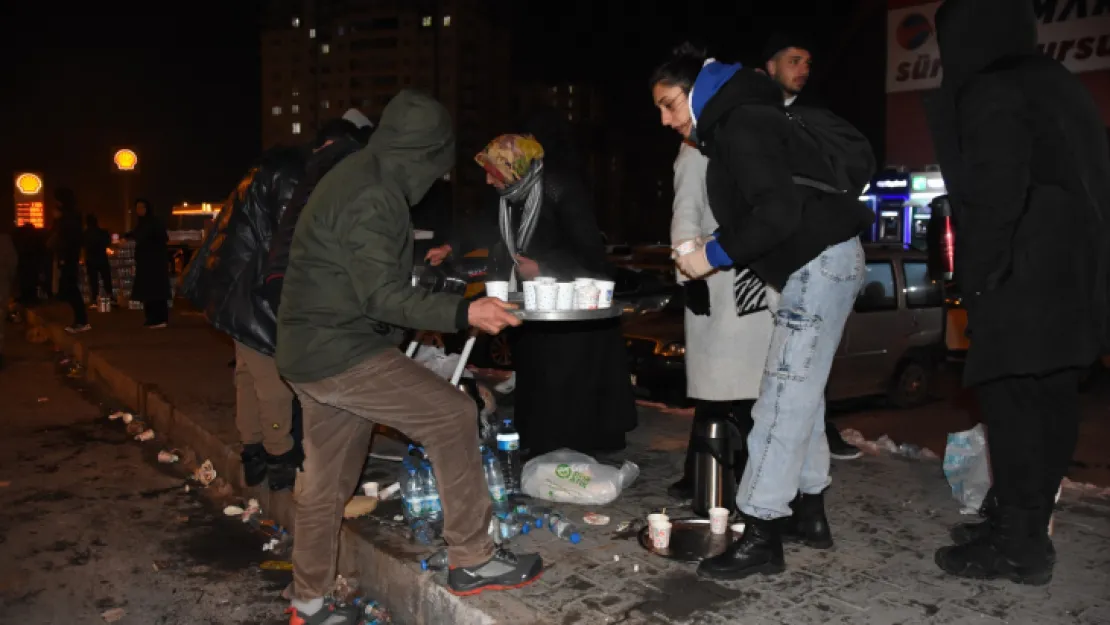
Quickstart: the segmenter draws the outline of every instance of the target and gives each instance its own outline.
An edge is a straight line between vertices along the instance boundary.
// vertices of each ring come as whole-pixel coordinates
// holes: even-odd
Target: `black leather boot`
[[[702,561],[697,568],[697,575],[713,579],[736,580],[755,574],[773,575],[781,573],[785,570],[782,541],[780,535],[781,519],[767,520],[757,519],[744,515],[745,530],[742,538],[730,546],[723,554]]]
[[[996,512],[998,505],[992,490],[986,498],[980,510],[980,515],[986,517],[984,521],[973,523],[964,523],[954,526],[950,531],[950,536],[956,545],[968,544],[978,540],[989,540],[992,525],[989,518]],[[1044,529],[1043,539],[1041,543],[1049,562],[1054,565],[1056,561],[1056,554],[1053,543],[1047,533],[1047,527],[1055,506],[1055,497],[1053,497],[1041,522]]]
[[[1007,579],[1015,583],[1030,585],[1045,585],[1052,579],[1053,563],[1048,557],[1047,536],[1038,529],[1044,517],[1043,509],[1027,510],[1009,507],[998,507],[991,518],[989,532],[969,543],[939,549],[935,555],[935,562],[944,571],[955,576],[972,579]]]
[[[825,512],[823,493],[811,495],[799,494],[791,504],[792,516],[782,520],[782,537],[785,542],[799,542],[814,549],[830,549],[833,545],[831,530]]]
[[[244,445],[241,454],[241,458],[245,482],[248,487],[256,486],[262,483],[267,477],[267,455],[261,443]]]
[[[290,490],[294,487],[297,471],[303,461],[303,453],[295,446],[292,450],[277,456],[267,454],[267,469],[270,491]]]

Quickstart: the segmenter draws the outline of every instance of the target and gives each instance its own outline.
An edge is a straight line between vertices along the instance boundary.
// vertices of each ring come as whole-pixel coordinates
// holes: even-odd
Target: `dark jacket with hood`
[[[138,218],[134,230],[123,236],[135,242],[135,273],[132,286],[131,300],[144,302],[171,299],[169,279],[168,234],[164,222],[154,213],[149,201],[141,200],[147,207],[147,214]]]
[[[59,215],[52,225],[49,238],[49,246],[61,268],[76,269],[80,263],[82,248],[82,226],[80,214],[77,210],[73,193],[67,188],[62,187],[58,191],[55,196],[59,203]]]
[[[271,241],[264,271],[264,277],[261,293],[274,312],[278,310],[285,273],[289,262],[289,254],[297,223],[310,195],[322,179],[336,164],[365,146],[371,129],[360,129],[346,120],[338,119],[331,122],[322,129],[304,166],[304,173],[297,182]]]
[[[344,159],[327,174],[313,192],[296,227],[279,308],[277,365],[282,375],[293,382],[312,382],[336,375],[385,350],[397,349],[404,327],[449,332],[467,328],[468,303],[461,297],[444,293],[433,293],[412,285],[413,241],[410,208],[419,202],[435,180],[448,173],[455,161],[455,142],[448,111],[438,102],[415,91],[403,90],[386,106],[379,126],[364,149]]]
[[[836,188],[845,188],[824,157],[822,150],[796,127],[797,122],[787,116],[780,87],[763,73],[741,68],[710,97],[695,121],[698,148],[709,158],[706,182],[710,208],[720,227],[717,240],[736,266],[748,266],[766,283],[781,290],[791,275],[819,255],[827,247],[853,238],[873,223],[873,213],[858,201],[858,195],[872,172],[860,173],[860,180],[849,181],[853,188],[843,194],[832,194],[795,183],[795,175]]]
[[[107,265],[108,261],[107,249],[111,244],[111,236],[108,231],[100,227],[96,216],[91,214],[86,217],[86,227],[83,237],[83,241],[86,263],[88,267]]]
[[[1037,53],[1035,19],[1030,3],[1007,0],[948,0],[938,11],[936,21],[944,74],[942,86],[928,102],[932,133],[954,211],[956,227],[956,278],[968,309],[970,346],[964,382],[974,384],[1009,375],[1034,375],[1090,364],[1107,344],[1108,232],[1110,225],[1110,160],[1098,109],[1081,82],[1057,62]]]
[[[271,239],[298,183],[304,172],[303,154],[296,148],[278,147],[266,151],[242,179],[230,196],[182,278],[182,294],[203,311],[209,323],[251,349],[269,355],[274,354],[276,339],[276,314],[268,301],[258,292],[264,277],[263,269],[270,250]]]

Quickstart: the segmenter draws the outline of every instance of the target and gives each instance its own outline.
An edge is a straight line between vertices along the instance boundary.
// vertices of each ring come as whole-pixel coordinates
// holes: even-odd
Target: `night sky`
[[[134,179],[132,196],[147,195],[163,213],[175,202],[217,201],[227,194],[260,150],[259,47],[260,0],[202,1],[183,3],[148,3],[131,8],[117,2],[79,13],[51,2],[37,2],[29,9],[4,8],[0,18],[0,46],[4,46],[8,89],[0,104],[0,170],[8,181],[15,170],[43,171],[48,187],[69,186],[77,193],[80,211],[97,213],[109,228],[121,225],[122,187],[110,159],[116,147],[133,147],[139,154],[141,170]],[[772,29],[806,32],[819,44],[811,92],[870,136],[880,150],[883,124],[883,29],[886,3],[868,0],[826,2],[801,0],[759,10],[781,15],[760,15],[744,0],[657,3],[617,0],[578,0],[511,2],[494,1],[505,7],[501,16],[515,31],[514,80],[553,79],[607,84],[607,111],[617,111],[612,123],[635,126],[664,138],[646,86],[647,75],[671,46],[691,36],[723,59],[752,62]],[[11,193],[0,197],[0,216],[10,224]]]

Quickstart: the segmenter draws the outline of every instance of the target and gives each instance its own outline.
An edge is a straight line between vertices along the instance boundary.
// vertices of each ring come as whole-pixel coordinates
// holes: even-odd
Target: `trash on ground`
[[[133,414],[123,411],[116,411],[108,415],[109,420],[123,420],[125,424],[130,423],[133,419]]]
[[[149,441],[155,439],[155,432],[151,429],[147,429],[139,433],[135,438],[135,440],[142,441]]]
[[[886,453],[916,460],[932,460],[940,458],[932,450],[908,443],[896,444],[888,435],[884,435],[873,441],[867,440],[859,431],[852,429],[845,429],[841,431],[842,438],[849,444],[858,448],[867,455],[877,456]]]
[[[395,483],[381,490],[378,495],[378,500],[385,501],[391,499],[395,494],[399,493],[401,487],[400,482],[395,482]]]
[[[386,625],[392,622],[389,612],[376,602],[364,597],[359,597],[352,600],[352,605],[361,609],[363,619],[361,622],[365,625]]]
[[[615,539],[626,539],[636,537],[642,530],[645,524],[643,520],[639,519],[633,519],[633,520],[621,522],[616,528],[612,536]]]
[[[203,464],[194,471],[194,478],[204,486],[208,486],[217,477],[217,473],[212,464],[211,460],[205,460]]]
[[[269,541],[262,545],[262,551],[274,551],[277,546],[279,545],[280,541],[278,538],[273,538],[269,540]]]
[[[122,608],[113,608],[102,613],[101,615],[105,622],[111,623],[119,621],[126,615],[126,611]]]
[[[49,402],[49,397],[39,397],[37,401],[39,402],[37,403],[45,403]]]
[[[170,464],[178,462],[180,460],[179,456],[175,453],[171,451],[164,450],[159,452],[157,458],[160,463],[166,464]]]
[[[361,487],[364,495],[368,497],[372,497],[377,498],[379,495],[379,484],[376,482],[365,482]]]
[[[355,495],[347,503],[344,509],[344,518],[351,519],[367,515],[373,512],[376,508],[379,500],[375,497],[370,497],[362,495]]]
[[[536,498],[563,503],[586,505],[605,505],[616,499],[624,489],[633,483],[639,474],[639,466],[626,460],[620,469],[600,463],[590,456],[566,448],[538,456],[527,462],[523,469],[521,480],[523,493]]]
[[[1087,483],[1081,483],[1073,481],[1065,477],[1062,481],[1061,486],[1064,489],[1078,491],[1094,497],[1110,497],[1110,488]]]
[[[982,423],[967,431],[951,433],[948,436],[943,466],[944,473],[950,485],[954,498],[962,505],[961,514],[969,515],[977,514],[991,485],[991,481],[986,438]]]
[[[236,516],[240,516],[244,513],[244,509],[241,507],[233,505],[229,505],[224,508],[224,515],[233,517]]]
[[[280,560],[269,560],[261,563],[259,567],[263,570],[280,571],[291,571],[293,568],[292,562]]]
[[[590,525],[604,526],[610,524],[610,517],[608,516],[592,512],[589,512],[583,515],[583,521]]]

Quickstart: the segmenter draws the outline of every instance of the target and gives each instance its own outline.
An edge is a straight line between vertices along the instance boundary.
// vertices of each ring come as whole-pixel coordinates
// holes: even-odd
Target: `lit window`
[[[572,113],[568,113],[568,121],[573,121],[573,115]]]
[[[296,135],[302,134],[301,133],[301,123],[299,122],[293,122],[292,125],[292,133]]]
[[[291,113],[294,114],[299,114],[299,105],[294,103],[291,107]]]
[[[292,91],[292,96],[294,97],[298,97],[299,95],[299,90],[298,88],[294,88]]]
[[[330,51],[330,45],[326,43],[325,43],[321,45],[321,52],[324,54],[328,54]]]
[[[433,23],[433,19],[432,16],[426,16],[422,17],[422,26],[425,27],[431,27]]]
[[[315,38],[316,36],[316,30],[315,28],[311,28],[309,31],[309,37],[311,38]]]
[[[282,111],[282,107],[280,106],[273,106],[272,109],[272,115],[276,116],[281,115]]]
[[[573,95],[574,93],[574,86],[572,85],[570,86],[568,86],[568,94]]]
[[[330,104],[328,100],[323,100],[321,103],[321,108],[325,109],[329,109],[330,108]]]
[[[292,20],[292,27],[297,29],[300,25],[300,21],[299,17],[293,17]]]
[[[558,92],[558,86],[553,86],[551,87],[551,91],[553,94],[557,94]]]
[[[450,27],[451,25],[451,19],[452,19],[450,15],[445,15],[443,18],[443,26],[446,27]]]

